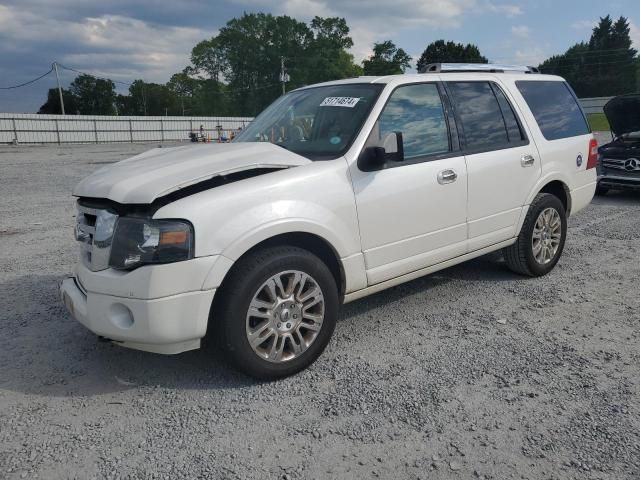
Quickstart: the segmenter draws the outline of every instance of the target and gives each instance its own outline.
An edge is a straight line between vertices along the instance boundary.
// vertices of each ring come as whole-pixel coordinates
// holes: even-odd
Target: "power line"
[[[59,66],[64,69],[67,70],[80,74],[92,77],[98,79],[108,81],[115,83],[131,86],[133,84],[127,82],[115,80],[109,79],[111,78],[102,77],[81,71],[58,63]]]
[[[15,85],[7,87],[0,87],[0,90],[7,90],[14,89],[26,86],[34,83],[38,81],[53,72],[53,67],[51,67],[51,69],[47,72],[32,80],[23,83],[18,85]]]

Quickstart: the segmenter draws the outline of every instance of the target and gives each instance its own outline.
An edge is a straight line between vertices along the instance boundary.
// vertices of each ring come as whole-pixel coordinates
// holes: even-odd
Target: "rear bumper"
[[[138,299],[88,292],[81,285],[75,276],[63,280],[60,286],[62,300],[70,314],[88,329],[96,334],[117,342],[123,346],[156,353],[173,354],[199,348],[201,339],[206,333],[210,309],[216,290],[201,290],[151,299]]]

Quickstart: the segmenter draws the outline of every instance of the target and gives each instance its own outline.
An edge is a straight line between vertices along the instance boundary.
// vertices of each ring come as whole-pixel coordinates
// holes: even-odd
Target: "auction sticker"
[[[319,106],[324,107],[324,106],[337,107],[346,107],[351,108],[355,107],[361,97],[326,97]]]

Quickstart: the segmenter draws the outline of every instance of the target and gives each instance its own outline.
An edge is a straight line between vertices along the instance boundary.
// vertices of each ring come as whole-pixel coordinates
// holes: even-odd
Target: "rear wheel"
[[[334,278],[327,266],[317,257],[308,251],[295,247],[282,246],[269,248],[252,253],[240,260],[221,290],[221,305],[216,313],[224,350],[238,369],[256,378],[271,379],[293,374],[305,368],[318,358],[330,340],[336,322],[338,306],[338,293]]]
[[[537,195],[530,206],[521,231],[515,244],[503,250],[503,254],[508,267],[513,271],[520,274],[531,276],[541,276],[546,274],[554,268],[562,253],[566,239],[567,227],[566,213],[563,204],[556,196],[546,193],[542,193]]]

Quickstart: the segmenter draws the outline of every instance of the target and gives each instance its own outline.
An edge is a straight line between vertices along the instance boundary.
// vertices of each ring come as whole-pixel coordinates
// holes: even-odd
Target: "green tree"
[[[345,19],[336,17],[324,18],[316,16],[309,24],[314,37],[306,55],[308,59],[307,66],[308,75],[306,83],[314,83],[345,78],[356,77],[362,73],[362,69],[354,63],[353,56],[346,51],[353,46],[353,41],[349,34],[349,28]]]
[[[258,113],[276,98],[280,93],[279,77],[281,58],[285,58],[290,79],[289,88],[306,84],[308,59],[306,53],[313,39],[313,34],[306,24],[290,17],[259,13],[260,14],[245,14],[228,22],[220,31],[215,40],[224,53],[225,77],[228,82],[229,99],[238,107],[238,114],[247,115],[254,115]]]
[[[38,112],[40,114],[61,114],[62,111],[60,103],[59,92],[57,88],[48,89],[47,100],[40,108]],[[68,89],[62,89],[64,105],[65,105],[65,114],[77,114],[77,108],[74,95]]]
[[[638,70],[637,65],[637,51],[632,48],[629,24],[625,17],[621,17],[615,22],[608,15],[600,19],[598,25],[594,28],[589,42],[581,42],[568,49],[564,54],[551,57],[541,64],[540,68],[543,73],[547,73],[561,75],[569,82],[580,97],[611,96],[636,91]]]
[[[214,110],[216,114],[255,115],[281,94],[280,73],[282,58],[289,78],[288,90],[311,83],[358,76],[363,70],[353,62],[353,57],[347,51],[353,44],[346,21],[342,18],[328,18],[316,17],[308,24],[286,16],[275,16],[268,14],[246,14],[231,20],[219,31],[217,36],[198,43],[191,52],[191,66],[186,75],[198,81],[199,88],[195,90],[191,109],[195,111]]]
[[[364,75],[390,75],[404,73],[406,69],[410,67],[411,58],[403,49],[398,48],[392,41],[388,40],[383,42],[374,44],[373,51],[373,55],[368,59],[363,61]]]
[[[191,54],[192,72],[206,76],[209,78],[219,81],[225,75],[226,63],[225,53],[219,40],[215,36],[213,38],[199,42],[192,50]]]
[[[69,89],[75,100],[77,110],[80,114],[91,115],[113,115],[116,113],[115,106],[116,96],[115,85],[111,80],[95,78],[89,75],[81,74],[72,81]]]
[[[182,106],[177,95],[168,86],[155,83],[148,83],[141,80],[135,80],[129,88],[129,95],[125,96],[124,95],[118,96],[118,110],[120,115],[148,115],[153,116],[178,115],[182,115]]]
[[[488,63],[488,59],[481,54],[479,49],[476,45],[470,44],[465,45],[461,43],[457,43],[450,41],[438,40],[428,45],[421,55],[417,63],[417,70],[420,71],[430,63]]]

